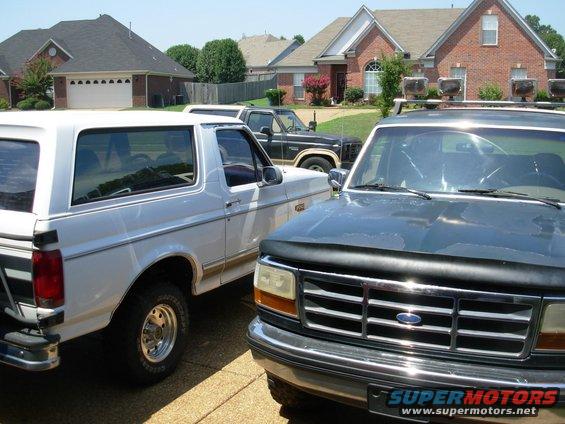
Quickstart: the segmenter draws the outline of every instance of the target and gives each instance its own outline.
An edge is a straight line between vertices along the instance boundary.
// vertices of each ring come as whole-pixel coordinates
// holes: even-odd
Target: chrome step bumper
[[[45,371],[55,368],[59,365],[60,361],[58,345],[57,341],[47,339],[38,335],[30,335],[19,332],[6,332],[0,336],[0,363],[16,367],[28,371]]]

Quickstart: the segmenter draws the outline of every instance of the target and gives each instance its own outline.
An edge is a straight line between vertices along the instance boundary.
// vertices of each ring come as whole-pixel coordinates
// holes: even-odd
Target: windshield
[[[37,174],[39,158],[39,145],[33,142],[6,140],[0,140],[0,210],[8,210],[22,212],[32,212],[36,186]]]
[[[289,110],[278,110],[276,113],[280,118],[284,127],[287,132],[296,131],[307,131],[308,127],[303,123],[293,111]]]
[[[433,193],[456,193],[462,190],[499,190],[519,192],[531,196],[554,199],[565,203],[565,132],[504,129],[463,129],[420,127],[391,127],[378,129],[352,177],[349,187],[379,184],[403,187]]]

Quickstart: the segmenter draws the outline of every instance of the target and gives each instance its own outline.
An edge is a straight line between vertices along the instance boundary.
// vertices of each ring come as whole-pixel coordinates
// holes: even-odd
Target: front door
[[[284,157],[284,135],[280,126],[273,113],[265,112],[251,112],[247,124],[261,144],[271,159],[280,164]],[[266,135],[261,133],[261,129],[265,127],[269,128],[272,131],[272,135]]]
[[[259,187],[258,182],[262,180],[262,168],[270,165],[269,160],[259,148],[249,133],[242,129],[217,129],[217,141],[220,152],[225,180],[220,182],[223,187],[226,212],[226,261],[224,270],[221,280],[222,284],[233,280],[244,274],[253,272],[258,254],[260,240],[288,220],[288,211],[287,198],[284,183],[276,186]]]
[[[336,75],[336,99],[335,97],[336,102],[341,103],[344,99],[344,95],[346,87],[346,73],[342,72],[338,72]]]

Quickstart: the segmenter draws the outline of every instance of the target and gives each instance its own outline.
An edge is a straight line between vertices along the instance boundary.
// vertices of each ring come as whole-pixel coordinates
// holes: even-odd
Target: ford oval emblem
[[[422,321],[421,317],[415,314],[409,313],[399,313],[396,317],[397,321],[402,324],[415,326],[420,325]]]

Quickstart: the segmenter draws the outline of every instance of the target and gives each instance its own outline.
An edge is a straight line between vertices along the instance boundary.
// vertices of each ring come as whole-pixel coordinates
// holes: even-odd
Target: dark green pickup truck
[[[333,168],[341,168],[350,169],[362,147],[362,141],[357,138],[316,132],[314,121],[307,126],[300,120],[293,110],[282,108],[263,108],[251,106],[233,105],[200,105],[187,107],[184,112],[201,114],[230,116],[238,118],[248,125],[271,158],[275,163],[291,165],[326,173]]]

